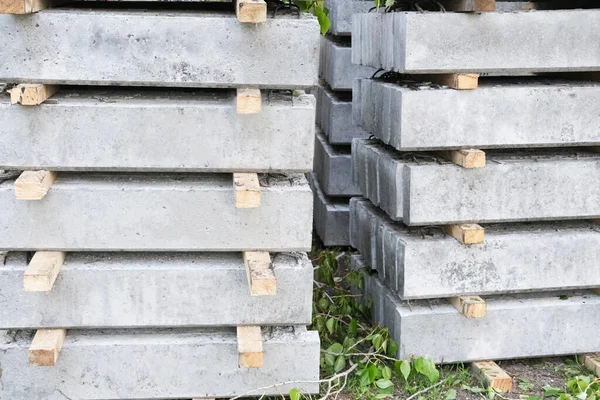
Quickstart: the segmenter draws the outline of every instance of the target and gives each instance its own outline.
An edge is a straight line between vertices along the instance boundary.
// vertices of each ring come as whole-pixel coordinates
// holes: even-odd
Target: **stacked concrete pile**
[[[359,195],[359,190],[352,180],[351,167],[351,142],[353,138],[365,138],[369,135],[352,121],[352,84],[354,79],[370,77],[376,70],[373,68],[353,65],[351,61],[351,34],[352,14],[368,12],[373,5],[372,0],[326,0],[325,5],[329,10],[329,16],[331,23],[329,34],[321,39],[320,75],[321,81],[316,91],[317,97],[317,130],[315,140],[315,171],[311,179],[312,186],[315,193],[314,216],[315,230],[325,246],[349,246],[348,232],[349,202],[350,197]]]
[[[594,316],[600,312],[600,276],[597,272],[600,258],[600,123],[600,54],[598,46],[600,10],[557,10],[503,13],[499,12],[457,13],[449,7],[462,2],[447,2],[447,12],[384,12],[355,15],[353,31],[353,62],[387,71],[373,79],[356,80],[353,93],[353,108],[360,125],[377,139],[355,139],[352,144],[353,174],[364,198],[353,198],[350,204],[350,241],[363,255],[354,259],[355,266],[367,265],[378,273],[367,277],[367,287],[374,300],[374,318],[389,327],[399,344],[399,357],[426,356],[437,362],[477,361],[600,351],[600,322]]]
[[[0,250],[6,253],[0,267],[0,338],[0,399],[181,399],[286,393],[293,387],[307,393],[318,392],[319,346],[318,334],[305,328],[311,322],[312,266],[305,252],[311,247],[313,197],[304,175],[313,165],[315,98],[301,91],[317,84],[319,28],[315,18],[279,10],[274,18],[261,1],[239,1],[225,6],[195,6],[193,10],[149,10],[104,7],[49,8],[27,16],[0,15],[0,80],[13,88],[0,96],[0,168],[6,171],[0,184]],[[41,2],[1,2],[5,13],[36,11]]]

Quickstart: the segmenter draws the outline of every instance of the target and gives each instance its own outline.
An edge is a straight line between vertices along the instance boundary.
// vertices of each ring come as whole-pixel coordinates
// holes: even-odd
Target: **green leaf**
[[[392,375],[392,371],[390,367],[386,366],[385,365],[382,371],[382,375],[383,379],[388,380],[390,380]]]
[[[326,327],[330,334],[333,334],[335,329],[335,319],[333,318],[329,318],[326,323]]]
[[[319,307],[322,311],[326,311],[329,306],[330,302],[325,298],[321,298],[318,303]]]
[[[379,399],[384,399],[389,397],[393,397],[393,394],[391,393],[379,393],[375,395],[374,398]]]
[[[395,0],[386,0],[385,5],[386,7],[390,7],[394,5],[395,4]]]
[[[333,343],[327,350],[327,351],[334,354],[335,355],[341,355],[343,352],[343,346],[339,343]]]
[[[381,389],[386,389],[392,387],[393,387],[393,383],[388,379],[380,379],[376,381],[375,382],[376,386]]]
[[[294,388],[290,390],[289,394],[290,400],[300,400],[300,392],[298,391],[299,390]]]
[[[548,385],[547,385],[543,387],[544,391],[544,397],[556,397],[563,393],[563,390],[559,388],[555,388]]]
[[[402,376],[404,377],[405,381],[407,381],[411,371],[411,366],[409,361],[407,360],[403,360],[400,365],[400,367],[399,369]]]
[[[423,357],[416,359],[414,363],[416,371],[423,375],[427,377],[431,383],[435,383],[439,378],[439,372],[436,368],[432,360],[427,359]]]
[[[395,341],[391,340],[390,339],[390,344],[388,350],[388,356],[393,357],[397,357],[398,347]]]
[[[445,400],[455,400],[457,395],[457,393],[455,389],[450,389],[446,394]]]
[[[325,354],[324,358],[327,365],[332,366],[334,366],[335,362],[335,356],[334,356],[330,354]]]
[[[356,319],[352,319],[349,326],[349,334],[352,336],[356,336],[356,335],[358,332],[358,323]]]
[[[339,355],[335,361],[334,370],[336,373],[344,369],[346,364],[345,358],[343,355]]]
[[[374,383],[376,379],[380,377],[381,375],[381,373],[376,365],[372,364],[368,367],[368,372],[369,378],[371,383]]]
[[[331,24],[331,22],[327,14],[323,9],[319,8],[314,8],[313,13],[317,18],[320,25],[320,30],[322,35],[324,35],[329,31]]]
[[[360,376],[360,378],[359,382],[361,387],[366,387],[370,385],[371,383],[369,375],[369,374],[366,369],[364,374]]]

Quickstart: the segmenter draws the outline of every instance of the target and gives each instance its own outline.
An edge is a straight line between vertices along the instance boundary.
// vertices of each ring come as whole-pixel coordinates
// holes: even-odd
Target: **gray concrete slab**
[[[317,106],[318,108],[317,121],[322,131],[327,137],[328,142],[335,145],[350,145],[353,138],[366,138],[370,135],[354,123],[352,116],[352,95],[348,92],[334,92],[323,86],[319,86],[317,94]]]
[[[294,15],[271,18],[264,24],[240,24],[232,13],[207,11],[73,9],[59,8],[44,10],[24,18],[7,15],[0,15],[0,52],[3,56],[3,63],[0,69],[0,80],[5,82],[48,83],[95,85],[205,87],[216,88],[228,87],[301,88],[317,85],[319,45],[319,26],[316,18],[304,14],[299,19]],[[215,40],[198,40],[198,38],[215,38]],[[281,38],[286,38],[284,46]]]
[[[365,13],[375,6],[371,0],[325,0],[325,7],[327,7],[329,11],[329,18],[331,22],[329,33],[333,35],[346,36],[350,36],[352,31],[352,15],[358,13]]]
[[[327,197],[320,188],[318,180],[312,175],[310,181],[314,194],[314,229],[325,246],[349,246],[349,199]]]
[[[328,196],[342,196],[347,197],[357,195],[360,193],[357,186],[353,182],[351,167],[352,163],[350,148],[349,146],[333,146],[329,144],[326,137],[318,129],[315,136],[315,147],[314,170],[317,178],[324,193]]]
[[[375,308],[373,313],[375,322],[389,328],[392,336],[399,346],[398,358],[405,359],[411,356],[429,358],[438,363],[446,363],[554,356],[600,352],[600,337],[596,334],[600,328],[600,322],[594,317],[600,310],[600,297],[589,291],[567,291],[542,294],[528,294],[487,297],[487,316],[483,318],[466,318],[444,299],[412,301],[402,301],[383,284],[379,280],[377,275],[365,275],[365,288],[373,299],[373,305],[384,304],[383,316],[378,318]]]
[[[374,68],[351,64],[352,50],[349,42],[337,39],[330,36],[325,36],[321,38],[319,76],[325,80],[332,90],[352,90],[352,83],[355,78],[364,78],[371,77],[376,70]]]
[[[238,350],[235,330],[188,329],[182,330],[69,331],[55,367],[30,367],[27,362],[30,339],[25,331],[18,331],[15,339],[10,336],[0,343],[0,362],[3,370],[0,400],[27,399],[52,400],[77,399],[83,400],[172,399],[184,399],[210,397],[229,398],[263,387],[270,387],[264,391],[269,395],[287,394],[292,387],[307,393],[318,393],[318,384],[313,382],[319,379],[319,338],[317,332],[297,328],[263,329],[264,351],[264,368],[238,368]],[[276,388],[272,385],[292,381],[299,383],[281,385]],[[264,393],[260,391],[251,394],[258,397]]]
[[[597,181],[600,174],[600,154],[585,150],[559,149],[540,151],[487,152],[487,164],[485,168],[467,169],[425,153],[418,156],[400,153],[375,140],[354,139],[353,144],[353,172],[355,181],[364,195],[389,214],[392,219],[401,220],[408,225],[425,225],[467,222],[497,222],[547,220],[585,219],[600,217],[600,186]]]
[[[402,299],[414,299],[437,298],[464,295],[482,295],[525,292],[536,292],[600,287],[600,276],[589,272],[595,269],[600,258],[600,226],[586,221],[578,221],[553,223],[485,225],[485,243],[480,245],[464,245],[439,229],[431,228],[411,229],[388,218],[385,213],[363,198],[353,198],[350,203],[350,241],[352,246],[358,249],[371,267],[379,271],[380,278]]]
[[[190,174],[157,175],[127,174],[85,174],[61,173],[43,200],[36,201],[15,200],[14,181],[5,181],[0,186],[0,250],[135,251],[239,251],[243,250],[292,251],[307,251],[311,250],[312,212],[313,202],[312,193],[304,176],[294,175],[261,179],[266,186],[262,187],[261,208],[236,209],[232,175]]]
[[[277,282],[277,294],[273,296],[251,296],[241,253],[68,253],[51,292],[24,292],[23,287],[23,274],[27,266],[25,253],[10,252],[0,267],[0,279],[2,286],[0,293],[0,329],[74,328],[199,327],[249,325],[309,325],[311,321],[313,268],[306,254],[273,253],[272,263]]]
[[[311,95],[302,94],[291,99],[289,95],[271,94],[269,100],[265,92],[262,113],[247,115],[236,114],[236,91],[147,91],[82,89],[61,91],[39,107],[24,107],[10,106],[10,97],[0,95],[0,133],[4,144],[0,149],[0,168],[9,169],[89,170],[118,171],[277,172],[308,172],[313,168],[315,98]]]
[[[477,148],[558,147],[600,145],[600,115],[597,105],[600,101],[600,84],[596,82],[562,81],[553,81],[537,79],[481,79],[478,90],[456,90],[427,85],[411,86],[366,79],[355,82],[353,97],[353,108],[359,108],[359,122],[364,129],[398,150],[407,151],[440,149]]]
[[[404,73],[453,73],[460,72],[483,73],[503,73],[600,71],[600,49],[596,40],[600,35],[600,9],[590,10],[568,10],[496,13],[426,13],[410,12],[355,14],[353,18],[353,63]]]

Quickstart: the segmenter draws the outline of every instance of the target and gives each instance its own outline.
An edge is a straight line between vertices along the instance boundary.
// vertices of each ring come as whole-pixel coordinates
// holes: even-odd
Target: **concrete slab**
[[[4,144],[0,149],[0,169],[19,169],[138,171],[257,172],[308,172],[313,168],[315,98],[311,95],[302,94],[292,100],[289,94],[265,94],[261,114],[237,115],[235,91],[159,91],[103,90],[79,88],[62,90],[42,105],[35,107],[11,107],[9,97],[0,95],[0,133]]]
[[[0,184],[0,228],[4,234],[0,236],[0,250],[133,251],[237,251],[254,249],[278,252],[291,251],[309,251],[311,247],[313,193],[303,175],[262,177],[261,208],[236,209],[232,175],[190,174],[153,175],[131,174],[83,174],[61,173],[43,200],[37,201],[15,200],[14,181],[6,181]]]
[[[485,225],[485,243],[480,245],[464,245],[439,229],[431,228],[411,229],[388,218],[385,213],[364,199],[355,198],[350,201],[350,244],[359,250],[370,266],[378,271],[382,280],[403,299],[436,298],[464,295],[482,295],[524,292],[535,292],[600,287],[600,276],[590,276],[590,271],[595,269],[600,258],[600,227],[588,221],[578,221],[554,223]]]
[[[349,42],[341,39],[337,39],[330,36],[323,36],[321,40],[319,72],[319,76],[325,80],[332,90],[352,90],[352,81],[356,78],[364,78],[371,77],[376,70],[373,68],[352,64],[351,56],[352,50]]]
[[[427,85],[401,85],[368,79],[356,81],[353,94],[353,107],[360,109],[359,115],[361,126],[387,144],[403,151],[468,148],[492,148],[590,146],[600,144],[600,116],[597,105],[600,101],[600,82],[589,82],[531,79],[481,79],[478,90],[457,90]]]
[[[350,36],[352,31],[352,15],[356,13],[365,13],[375,6],[371,0],[325,0],[325,5],[329,10],[329,14],[328,16],[331,22],[331,25],[329,33],[333,35],[346,36]]]
[[[349,246],[349,199],[327,197],[320,188],[318,181],[315,176],[311,176],[310,182],[314,193],[314,229],[325,246]]]
[[[24,292],[23,287],[23,274],[27,266],[26,254],[10,252],[0,267],[0,279],[3,284],[0,293],[0,329],[67,328],[87,328],[186,327],[234,326],[241,325],[309,325],[311,321],[311,300],[313,273],[312,265],[304,253],[298,254],[281,253],[273,255],[273,267],[277,282],[277,294],[273,296],[250,296],[242,253],[68,253],[51,292]]]
[[[366,138],[370,135],[354,123],[352,116],[352,95],[348,92],[334,92],[323,86],[319,86],[317,96],[317,105],[319,112],[317,115],[318,119],[317,121],[322,131],[327,137],[328,142],[335,145],[351,144],[352,138]]]
[[[5,400],[32,398],[42,400],[78,399],[82,400],[171,399],[184,399],[210,397],[231,397],[264,387],[267,395],[287,394],[292,387],[307,393],[318,393],[318,384],[310,383],[319,379],[319,339],[316,331],[309,332],[303,327],[263,330],[264,350],[264,367],[256,369],[239,368],[237,341],[234,329],[223,330],[197,329],[179,330],[69,331],[55,367],[29,367],[27,360],[31,340],[28,331],[18,331],[0,343],[0,361],[3,371],[0,399]],[[271,385],[290,381],[299,382],[275,387]],[[251,394],[257,397],[264,393],[259,391]]]
[[[318,129],[315,136],[315,149],[314,168],[315,174],[320,183],[322,189],[327,196],[343,196],[347,197],[357,195],[360,193],[357,186],[353,183],[351,167],[352,163],[350,148],[349,146],[333,146],[329,144],[326,138]]]
[[[466,318],[444,299],[403,302],[387,289],[379,293],[375,290],[370,293],[374,303],[384,303],[384,318],[373,320],[389,328],[392,336],[399,346],[398,358],[405,359],[411,356],[428,358],[437,363],[449,363],[522,358],[544,357],[598,352],[600,348],[600,339],[597,333],[600,328],[600,322],[594,317],[600,310],[600,297],[589,291],[567,292],[540,294],[509,295],[486,298],[487,314],[486,318]],[[365,283],[367,290],[375,286],[386,289],[382,284]],[[376,275],[366,275],[366,281],[377,280]]]
[[[475,73],[600,71],[600,52],[595,39],[600,36],[600,9],[590,10],[568,10],[498,13],[444,13],[432,12],[426,13],[410,12],[355,14],[353,18],[353,48],[352,63],[405,73],[444,73],[467,72]]]
[[[122,10],[57,8],[44,10],[24,18],[7,15],[0,15],[0,52],[3,56],[3,64],[0,70],[0,82],[48,83],[92,85],[207,87],[214,88],[239,87],[282,88],[287,89],[311,87],[317,84],[319,41],[319,26],[316,18],[303,14],[301,18],[291,15],[268,19],[265,24],[240,24],[231,12],[163,10]],[[218,40],[198,40],[199,37],[210,38],[219,31]],[[280,38],[286,38],[284,46]]]
[[[497,222],[547,220],[585,219],[600,217],[600,186],[597,181],[600,174],[600,154],[584,150],[563,149],[536,151],[487,152],[487,164],[485,168],[467,169],[425,153],[419,155],[398,153],[376,140],[354,139],[353,144],[353,171],[355,180],[366,197],[389,214],[392,219],[401,220],[408,225],[425,225],[470,222]]]

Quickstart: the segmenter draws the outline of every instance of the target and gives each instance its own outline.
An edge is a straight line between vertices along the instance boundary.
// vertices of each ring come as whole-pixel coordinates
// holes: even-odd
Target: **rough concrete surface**
[[[319,26],[316,18],[305,14],[299,19],[291,15],[268,19],[264,24],[241,24],[231,12],[163,10],[122,10],[57,8],[44,10],[26,17],[0,15],[0,53],[4,56],[0,70],[0,82],[48,83],[98,85],[205,87],[252,87],[289,89],[311,87],[317,84],[319,44]],[[199,40],[199,38],[214,38],[214,40]]]
[[[259,388],[290,381],[300,382],[271,388],[264,391],[269,395],[287,394],[292,387],[307,393],[318,393],[318,383],[308,383],[319,379],[319,337],[316,331],[309,332],[303,327],[289,328],[263,329],[264,353],[264,368],[238,368],[238,349],[235,329],[219,330],[208,329],[168,330],[85,331],[69,330],[55,367],[30,367],[27,362],[28,350],[31,340],[25,332],[19,331],[0,342],[0,362],[3,371],[0,399],[5,400],[27,399],[46,400],[76,399],[80,400],[183,399],[210,397],[229,398]],[[264,393],[260,391],[251,394],[258,397]]]
[[[485,243],[478,245],[464,245],[437,228],[409,228],[388,218],[385,213],[363,198],[353,198],[350,203],[350,244],[359,250],[372,268],[378,270],[381,279],[403,299],[434,298],[463,295],[535,292],[600,287],[600,275],[589,272],[596,269],[600,258],[600,226],[586,221],[578,221],[554,223],[535,223],[485,225]]]
[[[569,81],[534,79],[481,79],[477,90],[458,90],[424,84],[416,85],[401,85],[368,79],[354,81],[353,108],[357,110],[360,125],[367,131],[398,150],[407,151],[473,147],[481,148],[551,147],[600,145],[600,113],[597,106],[600,101],[600,84],[596,82]]]
[[[488,152],[486,168],[467,169],[424,153],[417,155],[400,153],[375,140],[354,139],[352,152],[354,179],[365,196],[388,213],[393,220],[401,220],[408,225],[448,224],[462,222],[496,222],[575,219],[588,219],[600,217],[600,186],[597,181],[600,176],[600,154],[585,150],[557,149],[542,151]]]
[[[353,80],[357,78],[364,78],[371,77],[377,69],[353,64],[351,59],[352,55],[352,50],[349,42],[328,36],[321,37],[319,76],[325,80],[332,90],[351,90]]]
[[[366,138],[370,135],[354,123],[352,116],[352,96],[347,92],[334,92],[323,86],[319,86],[317,90],[317,105],[318,109],[317,120],[322,132],[327,136],[328,142],[335,145],[342,144],[349,145],[353,138]]]
[[[320,188],[318,181],[313,173],[310,181],[314,194],[314,229],[325,246],[349,246],[349,206],[348,208],[349,199],[343,198],[335,198],[327,197]]]
[[[359,14],[354,14],[352,38],[353,46],[352,63],[404,73],[453,73],[457,72],[490,73],[568,72],[573,71],[600,71],[600,52],[596,41],[600,34],[600,9],[586,10],[564,10],[500,13],[491,12],[477,13],[404,12]]]
[[[331,22],[331,25],[329,33],[333,35],[346,36],[350,36],[352,32],[352,15],[358,13],[365,13],[375,6],[371,0],[325,0],[325,6],[330,11],[328,16]]]
[[[223,251],[262,250],[278,252],[293,251],[309,251],[311,247],[312,210],[313,204],[312,193],[303,175],[278,176],[261,176],[262,184],[261,207],[236,210],[232,174],[198,174],[86,174],[60,173],[44,199],[37,201],[15,200],[14,181],[6,181],[0,184],[0,250],[135,251]]]
[[[333,146],[329,144],[326,137],[317,129],[315,137],[315,146],[314,169],[317,178],[324,193],[328,196],[343,196],[347,197],[357,195],[360,193],[357,186],[353,182],[351,167],[352,163],[350,148],[349,146]]]
[[[486,298],[487,314],[486,318],[467,318],[444,299],[403,302],[380,282],[376,275],[365,275],[365,287],[372,298],[374,306],[383,305],[383,311],[374,310],[374,316],[379,312],[384,316],[373,321],[391,329],[390,333],[399,346],[397,358],[405,359],[411,356],[428,358],[437,363],[448,363],[526,358],[600,352],[600,321],[595,317],[600,311],[600,297],[591,291],[561,292],[538,294],[505,295]]]
[[[252,325],[307,325],[311,323],[311,299],[313,274],[312,265],[305,254],[278,253],[272,255],[273,268],[277,281],[277,294],[273,296],[251,296],[241,253],[68,253],[51,292],[24,292],[23,287],[23,274],[27,266],[26,254],[10,252],[0,267],[0,279],[2,286],[0,293],[0,329],[51,328],[55,327],[72,328],[198,327]]]
[[[264,93],[262,113],[247,115],[236,114],[236,91],[181,90],[177,91],[76,89],[68,88],[58,93],[39,107],[25,107],[11,106],[9,96],[0,94],[0,133],[4,143],[0,150],[0,168],[9,169],[103,170],[234,172],[306,172],[312,170],[313,160],[315,98],[311,95],[302,94],[292,99],[288,94]]]

